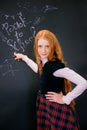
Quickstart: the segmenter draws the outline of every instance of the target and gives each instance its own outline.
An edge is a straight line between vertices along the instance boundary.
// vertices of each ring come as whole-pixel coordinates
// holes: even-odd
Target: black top
[[[63,90],[64,84],[64,78],[56,77],[53,75],[53,71],[54,72],[59,69],[63,68],[66,66],[64,64],[57,60],[58,61],[52,61],[46,62],[43,68],[43,71],[41,75],[40,74],[39,84],[40,82],[39,86],[39,90],[41,90],[41,92],[45,94],[47,91],[59,92]]]

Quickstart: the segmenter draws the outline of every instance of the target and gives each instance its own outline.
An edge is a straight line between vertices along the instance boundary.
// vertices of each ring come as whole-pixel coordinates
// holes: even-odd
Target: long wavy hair
[[[42,70],[41,59],[39,54],[38,53],[38,40],[42,38],[48,41],[50,45],[51,49],[50,54],[48,56],[48,61],[54,61],[58,59],[60,61],[65,64],[67,63],[64,61],[64,59],[62,49],[61,50],[60,44],[57,37],[52,32],[48,30],[41,30],[36,34],[34,44],[34,50],[37,64],[38,64],[39,71],[41,74]],[[70,81],[66,79],[64,79],[64,88],[63,93],[64,95],[71,91],[72,90],[72,86]],[[75,101],[74,100],[70,103],[70,106],[74,111],[75,107]]]

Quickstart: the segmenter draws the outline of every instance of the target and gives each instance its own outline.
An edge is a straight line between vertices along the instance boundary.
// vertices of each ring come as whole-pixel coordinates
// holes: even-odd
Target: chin
[[[48,57],[47,56],[43,56],[40,58],[44,59]]]

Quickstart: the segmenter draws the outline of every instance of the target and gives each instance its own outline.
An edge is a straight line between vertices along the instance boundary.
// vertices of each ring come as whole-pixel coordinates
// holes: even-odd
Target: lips
[[[41,54],[42,56],[46,56],[48,54]]]

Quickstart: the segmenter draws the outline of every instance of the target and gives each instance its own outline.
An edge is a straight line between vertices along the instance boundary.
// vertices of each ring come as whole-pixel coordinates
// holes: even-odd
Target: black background
[[[0,3],[0,130],[36,130],[36,118],[35,111],[36,95],[38,83],[38,78],[36,74],[22,61],[18,62],[14,60],[13,53],[15,52],[19,52],[23,53],[27,55],[35,61],[33,50],[33,43],[36,32],[42,29],[48,29],[55,33],[59,40],[64,53],[65,60],[66,60],[69,67],[73,69],[87,79],[87,63],[86,59],[87,53],[87,4],[86,0],[81,1],[77,0],[41,0],[35,1],[37,0],[1,0]],[[87,116],[87,94],[86,90],[83,94],[76,99],[76,113],[82,130],[87,130],[87,122],[86,124]]]

